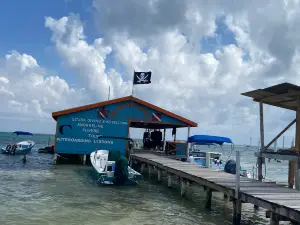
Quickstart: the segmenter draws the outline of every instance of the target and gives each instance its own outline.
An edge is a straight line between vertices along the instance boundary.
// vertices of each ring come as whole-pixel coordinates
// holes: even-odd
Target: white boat
[[[225,172],[235,174],[235,169],[236,165],[234,160],[229,158],[231,157],[232,148],[229,156],[225,157],[223,156],[224,152],[223,145],[225,143],[231,143],[233,148],[233,143],[231,139],[226,137],[215,136],[205,135],[194,135],[188,138],[188,143],[192,144],[187,161],[193,164],[206,168],[210,168],[218,170],[222,170]],[[216,152],[202,151],[198,148],[194,146],[204,146],[220,146],[223,152]],[[251,174],[246,170],[240,169],[240,176],[251,178]],[[222,155],[224,160],[221,159]]]
[[[13,154],[11,155],[18,154],[22,154],[27,153],[31,151],[35,144],[35,142],[31,140],[26,140],[24,141],[18,142],[6,145],[5,147],[1,149],[3,154]],[[16,131],[12,133],[17,135],[17,137],[21,135],[27,135],[32,136],[33,134],[29,132],[20,131]]]
[[[90,160],[92,165],[98,174],[99,178],[98,181],[102,184],[114,184],[115,177],[116,161],[109,161],[109,151],[107,150],[96,150],[90,154]],[[142,175],[128,166],[128,177],[126,180],[125,185],[131,184],[135,184],[141,179]]]

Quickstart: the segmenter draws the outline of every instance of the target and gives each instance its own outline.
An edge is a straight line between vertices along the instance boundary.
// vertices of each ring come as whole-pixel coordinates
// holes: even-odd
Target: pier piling
[[[298,204],[300,200],[300,192],[293,189],[283,187],[274,183],[267,183],[244,177],[237,176],[238,172],[235,175],[208,168],[202,168],[196,165],[189,163],[176,160],[161,156],[147,153],[137,153],[132,155],[132,158],[136,161],[141,163],[141,172],[146,164],[150,169],[156,167],[158,180],[161,180],[163,173],[167,175],[167,185],[170,189],[172,186],[172,181],[173,177],[180,177],[180,194],[184,196],[187,192],[187,183],[195,183],[203,187],[205,192],[205,208],[210,209],[212,205],[212,192],[217,191],[223,193],[223,194],[226,205],[229,199],[233,202],[233,217],[232,224],[236,225],[240,225],[241,221],[242,203],[250,203],[265,209],[275,214],[270,215],[270,224],[278,224],[279,221],[287,220],[299,223],[300,221],[300,209]]]
[[[207,209],[211,209],[212,195],[212,189],[208,188],[207,187],[205,191],[206,193],[205,204],[205,208]]]

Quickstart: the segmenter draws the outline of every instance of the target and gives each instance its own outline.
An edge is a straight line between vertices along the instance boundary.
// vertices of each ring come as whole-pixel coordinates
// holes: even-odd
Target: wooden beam
[[[275,101],[278,99],[281,100],[279,99],[289,97],[293,97],[296,95],[293,93],[286,93],[282,94],[277,94],[270,96],[263,97],[259,99],[256,99],[261,102],[268,101],[276,100]]]
[[[257,160],[258,160],[258,180],[261,181],[262,181],[263,176],[262,175],[262,151],[266,150],[265,149],[264,140],[264,129],[263,112],[263,103],[261,102],[259,102],[260,119],[260,129],[261,145],[260,154]]]
[[[297,104],[296,121],[296,141],[295,146],[298,152],[297,163],[296,168],[299,168],[296,171],[295,176],[294,174],[295,178],[296,187],[294,187],[298,190],[300,189],[299,182],[299,177],[300,159],[299,153],[300,147],[300,96],[297,96]]]
[[[264,148],[268,149],[279,137],[283,136],[281,135],[285,133],[284,132],[288,130],[296,121],[296,119],[295,119],[290,123],[289,123],[287,127],[282,130],[270,143]]]
[[[294,94],[295,95],[300,96],[300,91],[295,90],[291,89],[289,91],[288,89],[288,93]]]
[[[282,108],[291,110],[296,111],[296,108],[294,107],[288,106],[281,103],[273,103],[264,101],[263,103],[266,104],[271,105],[273,106]],[[253,101],[257,102],[261,102],[259,100],[255,99],[253,99]]]

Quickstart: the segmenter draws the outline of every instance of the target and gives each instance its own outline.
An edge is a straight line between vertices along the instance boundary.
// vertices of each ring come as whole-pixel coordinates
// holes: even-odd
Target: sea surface
[[[34,135],[33,139],[37,144],[28,156],[26,165],[22,163],[22,156],[9,156],[0,154],[0,225],[7,225],[83,225],[167,225],[171,224],[186,225],[217,225],[232,224],[232,207],[230,203],[224,203],[221,195],[213,192],[212,210],[204,210],[204,196],[203,191],[200,187],[192,186],[188,188],[188,194],[186,198],[181,197],[178,189],[170,190],[163,184],[158,184],[153,180],[146,177],[137,187],[105,187],[97,185],[92,166],[74,165],[51,165],[53,155],[37,152],[38,148],[47,146],[49,136],[53,142],[53,136],[47,135]],[[265,178],[287,184],[287,176],[288,166],[287,162],[279,162],[272,161],[267,163]],[[242,219],[242,224],[248,225],[268,224],[268,219],[265,218],[265,212],[262,208],[256,213],[251,204],[243,204]],[[235,148],[241,151],[241,166],[251,172],[256,160],[253,154],[258,148],[254,146],[249,148],[236,146]],[[10,142],[11,133],[0,133],[0,148]],[[231,150],[227,147],[223,154],[227,154]]]

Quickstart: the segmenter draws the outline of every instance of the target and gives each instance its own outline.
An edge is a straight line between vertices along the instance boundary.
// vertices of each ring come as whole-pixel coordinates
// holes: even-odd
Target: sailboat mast
[[[284,148],[284,146],[285,136],[283,136],[283,144],[282,148]]]

